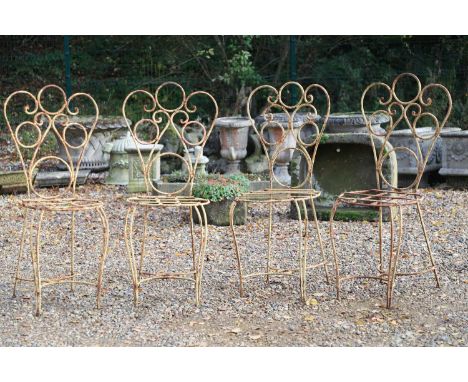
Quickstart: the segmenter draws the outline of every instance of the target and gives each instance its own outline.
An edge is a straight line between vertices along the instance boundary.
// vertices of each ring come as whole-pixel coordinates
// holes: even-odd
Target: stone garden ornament
[[[443,85],[431,83],[423,87],[417,76],[410,73],[403,73],[396,77],[390,86],[381,82],[372,83],[364,91],[361,98],[361,112],[367,123],[368,133],[372,141],[375,163],[376,188],[364,190],[344,192],[338,196],[334,204],[330,218],[330,233],[336,271],[337,298],[340,298],[340,286],[342,281],[358,278],[366,278],[377,279],[386,284],[387,293],[386,306],[391,307],[396,276],[418,275],[429,272],[433,273],[438,288],[439,278],[421,208],[423,194],[418,190],[428,160],[439,136],[449,117],[452,107],[451,95]],[[333,219],[339,205],[373,208],[378,210],[380,217],[378,225],[378,275],[341,275],[339,271],[338,255],[335,246]],[[401,257],[401,252],[404,228],[403,209],[415,206],[425,241],[430,265],[411,272],[398,272],[398,261]],[[396,152],[404,152],[413,157],[416,164],[417,172],[412,183],[404,187],[399,187],[388,180],[383,170],[385,161],[394,158]],[[411,129],[414,145],[396,146],[389,150],[385,148],[396,128]],[[388,253],[388,267],[384,271],[384,253],[382,213],[385,208],[389,211],[390,239]],[[380,132],[371,128],[371,117],[381,114],[388,116],[390,120],[386,129]],[[416,84],[416,89],[411,93],[415,96],[403,100],[399,94],[404,90],[402,83],[412,83]],[[432,125],[432,134],[419,135],[418,128],[423,123]],[[379,109],[371,113],[366,112],[372,99],[378,103]],[[437,109],[432,97],[445,100]],[[383,91],[385,95],[375,98],[378,90]],[[422,145],[426,140],[430,142],[423,150]],[[395,220],[399,226],[396,233]],[[378,145],[379,140],[384,142]]]
[[[210,204],[208,200],[192,197],[192,188],[201,154],[193,161],[173,152],[162,152],[154,149],[145,155],[138,150],[146,188],[146,194],[128,198],[128,208],[125,225],[125,237],[134,293],[134,304],[138,305],[138,296],[142,284],[157,279],[180,279],[194,282],[196,304],[200,305],[203,264],[208,237],[208,224],[204,206]],[[123,102],[122,113],[128,122],[127,114],[133,110],[129,106],[129,101],[138,97],[146,101],[135,123],[127,126],[137,149],[142,145],[152,145],[156,147],[166,134],[175,134],[186,152],[191,148],[199,146],[203,149],[213,129],[218,113],[218,107],[215,99],[205,91],[195,91],[187,95],[182,86],[174,82],[166,82],[159,86],[154,94],[144,90],[136,90],[130,93]],[[145,246],[149,212],[163,208],[186,209],[190,214],[190,229],[192,241],[190,269],[182,272],[167,272],[163,271],[145,272],[144,267],[144,259],[147,254]],[[151,173],[153,162],[172,156],[180,161],[186,170],[186,181],[177,191],[165,192],[157,188]],[[141,241],[139,261],[136,260],[134,237],[135,215],[139,209],[143,214],[143,236]],[[198,108],[200,104],[204,104],[203,111],[209,110],[209,116],[201,120]],[[200,223],[200,231],[198,235],[194,227],[194,213]],[[212,121],[205,124],[204,120]],[[198,148],[197,153],[203,152]]]
[[[306,287],[306,276],[309,269],[323,266],[328,283],[328,270],[314,204],[314,199],[319,196],[320,192],[312,188],[312,181],[313,167],[318,145],[322,137],[330,112],[330,98],[325,88],[317,84],[312,84],[305,88],[297,82],[287,82],[278,89],[268,85],[259,86],[249,94],[247,106],[247,114],[253,129],[258,137],[269,165],[269,189],[244,193],[233,201],[230,208],[231,229],[237,261],[240,283],[240,294],[243,295],[243,286],[244,280],[251,277],[264,276],[268,283],[271,276],[299,276],[301,297],[303,301],[307,302]],[[244,202],[251,204],[265,204],[269,206],[269,215],[266,264],[265,269],[254,273],[246,274],[243,266],[241,253],[235,231],[234,214],[236,206]],[[271,245],[273,226],[273,207],[285,203],[294,205],[297,211],[298,219],[297,235],[298,243],[297,247],[298,267],[293,269],[279,269],[272,266],[273,256]],[[297,186],[282,182],[276,175],[274,169],[276,163],[285,152],[290,157],[295,150],[300,155],[300,160],[305,162],[308,170],[304,179]],[[309,233],[308,229],[307,202],[310,204],[317,234],[317,241],[322,257],[321,261],[315,264],[307,265]],[[262,118],[263,122],[257,125],[252,115],[253,105],[262,107]],[[295,125],[298,113],[305,115],[299,127]],[[283,113],[284,118],[281,122],[274,118],[276,113]],[[318,122],[318,108],[324,118]],[[273,129],[275,136],[270,136]],[[276,128],[272,129],[273,124]]]
[[[16,288],[19,281],[34,282],[36,301],[36,315],[40,315],[42,289],[47,286],[63,283],[70,283],[72,291],[75,284],[87,284],[97,288],[97,306],[100,307],[100,300],[104,262],[108,251],[109,233],[108,221],[104,211],[102,202],[92,199],[85,199],[77,196],[76,187],[77,177],[82,159],[98,120],[99,112],[97,104],[89,94],[75,93],[67,99],[65,92],[57,85],[46,85],[35,95],[28,91],[22,90],[14,92],[6,99],[3,110],[6,123],[18,153],[27,182],[27,197],[17,201],[24,213],[24,219],[13,289],[13,296],[16,296]],[[42,227],[44,219],[54,213],[67,214],[71,215],[70,230],[70,267],[69,274],[51,278],[41,278],[41,258],[40,254],[42,245],[41,240]],[[75,220],[77,212],[93,211],[98,214],[102,229],[102,251],[99,258],[98,274],[96,280],[84,280],[78,279],[74,269],[75,231]],[[61,163],[69,173],[69,182],[63,193],[43,195],[35,187],[33,174],[40,168],[52,162]],[[20,264],[24,256],[26,237],[28,237],[33,269],[33,279],[20,276]],[[51,139],[55,139],[63,148],[64,157],[44,154],[44,144]],[[87,115],[94,114],[92,122],[86,127],[76,119],[82,109],[88,109]],[[80,144],[75,144],[69,140],[70,135],[76,138],[77,133],[81,135]],[[48,105],[51,99],[55,100],[55,106]],[[34,137],[28,141],[23,138],[26,136]],[[18,114],[18,106],[22,106],[23,110]]]

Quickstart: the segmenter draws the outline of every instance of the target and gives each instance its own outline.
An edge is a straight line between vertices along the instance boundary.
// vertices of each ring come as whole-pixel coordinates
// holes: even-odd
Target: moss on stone
[[[334,220],[341,221],[377,221],[379,217],[379,213],[378,209],[373,210],[371,209],[363,209],[349,208],[339,207],[335,215]],[[316,206],[316,211],[318,220],[324,221],[328,221],[330,217],[331,208],[322,207]],[[297,214],[295,206],[294,208],[291,208],[291,217],[297,220]],[[313,218],[310,208],[307,208],[309,215],[309,219]],[[301,213],[304,217],[304,209],[300,205]]]
[[[378,220],[379,216],[378,210],[372,211],[374,210],[364,210],[360,211],[348,209],[338,209],[335,215],[334,220],[343,221],[374,221]],[[317,215],[319,220],[329,220],[330,216],[330,210],[318,210]]]
[[[324,133],[321,138],[320,140],[320,144],[323,144],[327,142],[330,138],[329,134]]]

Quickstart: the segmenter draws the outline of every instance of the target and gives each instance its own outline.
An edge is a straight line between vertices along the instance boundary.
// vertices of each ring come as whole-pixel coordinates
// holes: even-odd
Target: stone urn
[[[291,185],[291,176],[288,169],[290,163],[293,157],[297,142],[296,140],[298,128],[302,126],[307,119],[307,113],[297,113],[293,122],[293,133],[288,128],[289,119],[287,113],[273,113],[273,123],[268,124],[265,128],[264,132],[265,140],[271,143],[269,150],[270,160],[273,160],[272,156],[278,148],[276,143],[281,140],[284,128],[286,136],[279,149],[280,150],[274,161],[274,175],[279,182],[284,185]],[[262,115],[255,118],[256,125],[259,132],[266,120],[265,116]],[[317,121],[321,117],[317,115],[315,119]]]
[[[151,179],[154,184],[160,179],[160,153],[164,146],[160,144],[138,144],[138,148],[132,138],[131,143],[124,148],[128,156],[128,177],[129,179],[127,188],[129,193],[152,191],[153,190],[147,190],[143,174],[140,156],[138,150],[141,152],[144,162],[148,163],[149,156],[153,149],[154,148],[152,159],[156,158],[153,163],[151,170]]]
[[[222,158],[226,159],[228,163],[226,167],[225,174],[233,174],[240,173],[240,163],[247,155],[247,148],[249,129],[251,125],[250,120],[246,117],[224,117],[220,118],[216,118],[215,125],[219,130],[219,135],[221,146],[220,154]]]
[[[113,140],[120,130],[127,127],[124,117],[114,116],[100,116],[83,157],[79,170],[104,171],[109,168],[109,160],[105,154],[104,146]],[[83,133],[81,129],[77,128],[69,128],[67,132],[67,142],[74,146],[79,146],[83,141]],[[75,117],[71,116],[70,123],[77,122],[83,125],[86,129],[90,129],[95,117],[91,116],[85,116]],[[58,156],[68,162],[65,148],[58,139],[59,152]],[[80,154],[80,150],[76,149],[69,149],[73,162],[76,163]],[[57,166],[59,170],[66,170],[66,166],[60,161]],[[61,133],[64,127],[57,123],[57,130]]]
[[[109,161],[109,173],[106,179],[105,183],[111,185],[128,185],[129,181],[129,170],[128,172],[129,164],[128,155],[126,148],[132,145],[133,140],[129,131],[127,134],[114,141],[113,143],[109,143],[104,147],[104,151],[109,153],[110,158]]]

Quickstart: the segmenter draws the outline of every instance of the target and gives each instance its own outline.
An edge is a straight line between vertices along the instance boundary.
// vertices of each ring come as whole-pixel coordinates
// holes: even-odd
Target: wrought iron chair
[[[247,106],[247,114],[253,128],[262,146],[269,164],[269,188],[261,191],[253,191],[245,193],[233,201],[230,208],[230,223],[239,274],[239,282],[240,296],[244,295],[244,279],[259,276],[265,276],[267,284],[271,276],[290,275],[299,275],[300,281],[300,290],[302,301],[307,302],[306,285],[307,270],[319,267],[324,267],[327,282],[328,284],[328,269],[315,208],[314,201],[320,195],[320,191],[315,190],[312,186],[313,168],[319,142],[322,138],[330,112],[330,101],[329,96],[325,88],[317,84],[312,84],[305,88],[297,82],[287,82],[277,89],[269,85],[258,86],[249,96]],[[234,223],[234,215],[236,207],[240,203],[269,205],[269,213],[266,270],[248,274],[244,272]],[[282,203],[293,205],[297,212],[298,224],[298,267],[291,269],[279,269],[271,266],[273,258],[271,245],[273,224],[273,206]],[[274,168],[278,158],[282,153],[297,151],[301,157],[306,170],[304,179],[296,185],[283,184],[275,175]],[[309,237],[307,203],[309,203],[314,221],[322,259],[319,263],[308,265],[307,261]],[[265,105],[261,114],[263,121],[257,127],[252,115],[254,97],[268,91],[268,96],[263,99]],[[274,111],[285,113],[287,120],[287,130],[274,120]],[[305,113],[304,121],[295,131],[294,127],[298,113]],[[318,94],[318,99],[322,101],[322,120],[318,113],[314,95]],[[297,97],[297,101],[287,102],[287,92]],[[273,127],[276,132],[270,135],[264,130]]]
[[[18,205],[23,209],[24,219],[13,289],[13,297],[15,297],[18,281],[34,282],[36,301],[36,315],[41,315],[41,303],[42,289],[47,286],[62,283],[70,283],[72,291],[75,284],[94,285],[97,289],[97,305],[99,309],[102,284],[103,268],[108,249],[109,228],[102,202],[92,199],[80,198],[76,192],[76,183],[81,161],[98,120],[99,112],[97,104],[89,94],[76,93],[67,99],[65,92],[57,85],[46,85],[35,95],[28,91],[16,91],[7,98],[4,104],[4,117],[19,157],[27,182],[27,198],[18,200]],[[42,224],[47,213],[71,214],[70,231],[70,274],[53,278],[42,278],[40,260]],[[85,281],[76,279],[74,259],[75,239],[75,221],[77,212],[94,211],[98,214],[103,230],[103,244],[99,262],[97,281]],[[35,188],[34,173],[48,161],[62,162],[69,175],[69,183],[64,192],[56,194],[50,191],[46,194]],[[25,278],[20,275],[20,264],[24,255],[26,238],[29,231],[33,278]],[[75,105],[85,101],[94,113],[91,128],[86,128],[77,120],[72,120],[80,114],[80,108]],[[53,155],[44,155],[44,146],[47,139],[55,139],[58,144],[63,146],[66,159]],[[67,133],[75,129],[81,131],[82,136],[80,145],[73,144],[67,140]],[[58,107],[53,110],[46,107],[44,100],[59,96]],[[12,109],[19,106],[23,106],[22,122],[16,122],[19,118]],[[33,142],[26,142],[24,136],[34,136]],[[28,161],[28,153],[33,155]],[[34,222],[36,227],[34,236]]]
[[[159,86],[154,95],[145,90],[137,90],[130,93],[124,101],[122,111],[139,155],[141,165],[140,169],[146,185],[146,194],[128,198],[128,207],[125,225],[125,237],[134,293],[134,304],[138,304],[139,292],[143,283],[157,279],[180,279],[193,281],[195,285],[195,301],[198,306],[201,300],[201,289],[203,266],[208,236],[208,225],[205,207],[210,201],[192,196],[192,189],[200,156],[196,156],[194,163],[181,155],[171,152],[155,153],[154,146],[145,159],[140,149],[141,145],[158,144],[165,135],[171,130],[176,133],[177,138],[187,153],[189,148],[204,147],[213,129],[215,120],[218,114],[218,107],[216,101],[209,93],[202,91],[194,91],[188,95],[180,84],[173,82],[166,82]],[[145,246],[147,233],[148,217],[151,210],[158,210],[165,208],[188,209],[190,214],[190,222],[192,262],[191,269],[183,272],[143,272],[143,265],[146,254]],[[166,192],[156,187],[153,181],[151,171],[154,161],[171,157],[180,160],[187,173],[185,185],[173,192]],[[150,116],[141,118],[131,126],[127,116],[128,101],[135,96],[140,96],[151,102],[150,106],[144,105],[144,113]],[[139,209],[143,210],[143,234],[139,264],[136,260],[134,240],[134,228],[135,214]],[[202,97],[215,111],[209,116],[211,121],[208,127],[201,120],[195,105]],[[165,90],[170,92],[172,88],[172,93],[169,98],[173,98],[173,92],[180,92],[182,102],[174,107],[168,106],[168,101],[163,94]],[[195,241],[194,217],[196,217],[201,227],[199,248],[197,253]]]
[[[344,192],[338,196],[333,206],[330,218],[330,233],[336,271],[336,278],[337,298],[340,299],[340,285],[342,281],[359,278],[377,279],[387,284],[387,295],[386,304],[387,308],[391,307],[395,281],[396,276],[418,275],[429,272],[434,274],[436,286],[440,287],[439,278],[421,208],[423,195],[418,189],[425,167],[438,138],[449,117],[452,107],[451,94],[442,84],[429,84],[423,87],[417,76],[411,73],[404,73],[397,76],[390,86],[381,82],[372,83],[364,91],[361,98],[361,113],[366,122],[372,146],[376,169],[376,189]],[[379,209],[378,232],[379,262],[377,275],[340,275],[338,259],[335,243],[333,220],[339,205],[358,206]],[[403,239],[403,209],[415,206],[424,236],[430,263],[429,267],[412,272],[398,273],[397,266]],[[397,153],[411,157],[416,163],[417,173],[413,182],[406,187],[399,187],[385,177],[384,165],[386,160],[398,161]],[[388,141],[397,127],[405,127],[411,130],[416,152],[409,147],[401,146],[389,149]],[[384,209],[388,209],[390,228],[390,241],[387,272],[383,270],[383,219]],[[417,95],[408,100],[403,100],[397,94],[398,85],[404,79],[416,82]],[[371,122],[372,118],[380,113],[389,117],[388,126],[383,130],[372,129]],[[437,90],[445,96],[448,104],[442,107],[443,112],[437,112],[433,100],[428,96]],[[380,90],[386,93],[384,97],[373,98],[378,105],[379,110],[366,114],[366,106],[372,97],[372,91]],[[432,125],[433,134],[429,136],[422,136],[418,134],[417,127],[424,119]],[[425,151],[420,145],[423,140],[430,140],[429,150]],[[395,246],[395,231],[394,220],[398,220],[398,240]]]

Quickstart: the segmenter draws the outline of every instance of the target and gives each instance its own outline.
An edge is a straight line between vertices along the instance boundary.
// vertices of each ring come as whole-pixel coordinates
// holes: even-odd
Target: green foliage
[[[187,172],[180,169],[176,170],[169,174],[164,175],[162,178],[165,182],[172,183],[184,183],[188,181],[188,174]],[[198,176],[195,177],[198,178]]]
[[[250,89],[260,83],[281,84],[289,79],[288,54],[289,36],[71,36],[71,68],[72,90],[88,92],[97,100],[102,115],[120,115],[123,100],[130,91],[142,88],[154,91],[160,83],[171,80],[183,84],[187,91],[202,89],[214,94],[223,115],[244,113],[245,101]],[[371,81],[391,81],[396,74],[408,71],[417,74],[424,83],[436,81],[445,84],[452,94],[454,109],[447,125],[466,128],[468,124],[468,73],[467,36],[297,36],[297,80],[305,84],[315,82],[325,86],[331,97],[332,112],[358,111],[361,93]],[[0,103],[13,91],[21,88],[36,90],[49,83],[64,84],[63,38],[59,36],[0,36]],[[165,99],[170,100],[174,94],[166,94]],[[200,105],[201,112],[208,105]],[[0,127],[4,123],[0,115]]]
[[[193,188],[193,195],[196,197],[207,199],[213,202],[218,202],[224,200],[230,200],[235,198],[249,190],[249,182],[247,178],[241,174],[237,175],[225,176],[218,174],[211,174],[199,178]]]
[[[322,144],[326,143],[330,138],[329,134],[325,133],[321,136],[320,143]]]
[[[228,70],[224,75],[220,76],[220,79],[230,86],[237,81],[244,85],[249,82],[254,83],[259,82],[260,76],[256,72],[255,68],[251,60],[251,53],[243,50],[235,54],[228,62],[229,63]]]

